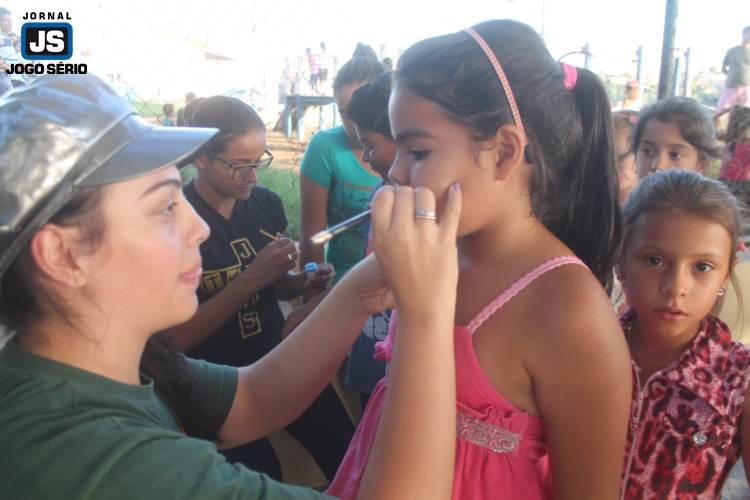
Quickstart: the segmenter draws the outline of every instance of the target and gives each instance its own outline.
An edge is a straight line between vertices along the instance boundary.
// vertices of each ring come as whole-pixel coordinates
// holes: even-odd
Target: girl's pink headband
[[[506,75],[499,61],[484,39],[472,28],[468,28],[463,30],[474,39],[486,55],[493,67],[502,85],[512,113],[514,123],[520,130],[525,142],[528,142],[525,130],[515,98]],[[577,82],[578,72],[576,68],[565,63],[559,63],[564,76],[563,84],[565,91],[572,91],[575,87]]]
[[[508,80],[503,69],[495,55],[483,38],[472,28],[468,28],[463,30],[473,38],[482,49],[492,65],[502,85],[512,113],[514,123],[520,130],[525,143],[529,143],[528,142],[525,130],[515,98]]]

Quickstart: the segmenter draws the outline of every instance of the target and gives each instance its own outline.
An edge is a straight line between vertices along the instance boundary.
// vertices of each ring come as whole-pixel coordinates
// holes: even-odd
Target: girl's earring
[[[718,292],[718,296],[724,296],[726,291],[726,287],[721,287]]]

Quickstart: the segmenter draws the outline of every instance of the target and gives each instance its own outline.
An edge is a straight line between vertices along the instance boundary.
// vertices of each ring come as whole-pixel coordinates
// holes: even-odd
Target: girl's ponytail
[[[565,205],[566,215],[559,236],[589,267],[603,285],[611,285],[612,269],[617,260],[623,235],[623,218],[618,197],[619,191],[614,150],[614,137],[609,98],[598,77],[588,70],[579,67],[577,80],[572,92],[580,118],[583,136],[579,153],[573,157],[565,168],[570,180],[569,187],[562,186],[564,191],[559,194],[561,199],[570,200]]]

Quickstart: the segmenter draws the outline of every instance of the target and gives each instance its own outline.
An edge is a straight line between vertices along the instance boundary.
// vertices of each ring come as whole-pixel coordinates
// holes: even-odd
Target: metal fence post
[[[690,78],[690,68],[691,48],[687,48],[684,53],[684,67],[683,90],[682,94],[687,97],[691,97]]]
[[[669,97],[674,94],[674,82],[675,78],[673,52],[674,48],[679,0],[666,0],[666,8],[664,30],[662,52],[660,75],[658,90],[658,99]]]

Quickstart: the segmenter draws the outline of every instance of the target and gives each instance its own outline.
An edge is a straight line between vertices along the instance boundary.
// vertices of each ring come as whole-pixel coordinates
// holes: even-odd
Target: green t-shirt
[[[374,187],[380,183],[381,177],[364,169],[357,160],[348,143],[346,132],[342,126],[318,132],[310,141],[301,164],[301,173],[319,185],[329,190],[327,209],[327,219],[330,226],[354,216],[367,209],[369,196]],[[340,235],[329,242],[325,259],[336,267],[336,280],[340,279],[345,273],[364,257],[366,238],[363,227],[359,226]]]
[[[211,442],[185,436],[170,410],[157,395],[150,380],[138,386],[125,384],[23,351],[12,341],[0,353],[0,498],[17,500],[72,499],[160,499],[296,499],[325,498],[321,493],[278,483],[243,466],[229,464]],[[235,368],[188,360],[199,376],[218,416],[226,418],[234,398],[237,384],[237,372]]]

